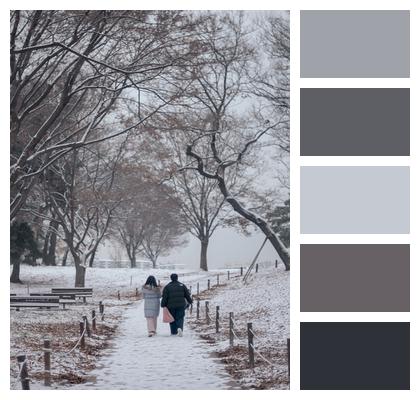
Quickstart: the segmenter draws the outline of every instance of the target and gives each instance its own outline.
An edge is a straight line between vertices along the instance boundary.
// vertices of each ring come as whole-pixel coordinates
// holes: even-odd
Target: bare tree
[[[266,133],[270,128],[266,128],[256,134],[254,138],[246,143],[243,148],[234,158],[220,158],[220,154],[214,149],[213,158],[217,163],[216,167],[210,171],[205,169],[202,156],[194,151],[194,143],[187,147],[187,155],[193,158],[196,162],[196,169],[203,177],[216,181],[219,188],[225,199],[238,214],[255,224],[261,230],[271,243],[288,270],[290,266],[289,253],[287,248],[281,241],[275,233],[270,227],[267,221],[257,214],[246,208],[229,190],[224,177],[226,170],[240,163],[242,158],[246,155],[248,148]],[[218,142],[218,138],[215,137],[210,140],[213,142]]]
[[[117,233],[114,234],[119,242],[124,246],[127,255],[130,261],[131,268],[135,268],[137,264],[137,256],[141,250],[141,245],[143,241],[143,228],[138,222],[141,217],[139,212],[137,208],[132,208],[129,213],[124,216],[123,219],[121,217],[117,218],[117,223],[113,230]]]
[[[271,124],[278,123],[268,134],[272,140],[268,141],[276,149],[275,156],[276,163],[279,167],[278,176],[280,183],[285,189],[289,189],[290,121],[290,37],[289,14],[285,12],[275,14],[271,13],[260,19],[258,25],[261,31],[257,38],[262,45],[258,47],[259,57],[255,69],[250,72],[250,79],[252,83],[251,90],[263,103],[259,110],[259,118],[263,121],[269,120]]]
[[[159,123],[160,130],[167,131],[170,150],[174,159],[171,182],[181,202],[182,215],[189,232],[200,241],[200,269],[208,270],[207,254],[210,239],[217,228],[227,223],[229,211],[226,207],[225,200],[216,183],[205,178],[194,172],[188,165],[190,161],[185,152],[186,146],[198,136],[205,135],[214,130],[227,132],[237,124],[237,120],[227,113],[228,108],[240,94],[243,83],[241,79],[244,75],[242,69],[253,51],[242,44],[239,38],[244,34],[232,15],[221,16],[214,13],[205,13],[206,17],[198,29],[198,44],[201,50],[200,55],[193,59],[176,77],[176,81],[181,82],[188,81],[189,83],[180,100],[171,106],[164,121]],[[244,186],[244,176],[232,169],[225,178],[229,188],[234,184],[239,192],[240,183]],[[211,151],[202,146],[201,150],[205,155],[202,162],[211,164]],[[235,81],[227,79],[226,68],[237,72]],[[226,143],[233,147],[234,136],[231,141],[227,139]],[[230,147],[226,146],[222,152],[228,152]],[[242,13],[237,19],[242,20]]]
[[[76,272],[75,279],[75,286],[84,286],[86,270],[88,266],[89,259],[95,252],[106,234],[113,214],[120,201],[113,189],[118,159],[121,151],[112,152],[111,148],[106,148],[102,145],[95,148],[74,150],[70,156],[64,157],[46,171],[44,183],[49,202],[53,211],[53,215],[43,215],[46,220],[57,221],[59,225],[56,233],[66,244],[73,258]],[[61,185],[60,191],[56,189]]]
[[[147,180],[149,173],[145,167],[136,163],[126,161],[118,167],[120,179],[118,181],[117,188],[121,201],[117,208],[112,221],[112,226],[110,230],[113,238],[124,247],[132,268],[135,268],[137,263],[137,257],[141,252],[141,247],[144,237],[144,231],[146,226],[144,222],[147,217],[147,210],[152,201],[149,193],[150,187]]]
[[[183,168],[187,162],[185,151],[185,138],[180,136],[178,131],[178,137],[173,131],[169,138],[174,159],[173,173],[169,182],[173,188],[180,205],[180,212],[184,225],[189,232],[200,241],[200,269],[208,271],[208,261],[207,256],[210,239],[218,227],[221,226],[226,215],[226,208],[224,208],[224,199],[217,187],[215,183],[206,179],[187,168]]]
[[[11,130],[10,135],[11,149],[10,172],[11,196],[11,219],[15,217],[22,208],[38,178],[48,167],[78,148],[119,136],[138,126],[172,100],[173,92],[167,94],[172,82],[165,76],[166,72],[182,63],[191,52],[191,33],[195,22],[185,13],[174,11],[12,11],[10,37],[10,110]],[[142,105],[132,126],[117,127],[112,114],[121,105],[122,97],[139,107],[140,93],[142,93]],[[114,130],[101,137],[98,132],[106,132],[100,127],[114,123]],[[68,118],[74,118],[76,110],[77,120],[69,125]]]
[[[113,225],[111,229],[114,238],[123,245],[130,260],[131,267],[136,267],[136,258],[139,253],[146,256],[155,267],[159,256],[165,254],[173,248],[184,244],[185,227],[180,217],[180,206],[171,189],[158,181],[153,173],[145,168],[136,167],[132,164],[119,167],[124,176],[119,180],[118,184],[121,201],[113,217]]]
[[[158,185],[155,189],[155,200],[149,206],[149,210],[147,214],[147,218],[143,220],[143,238],[141,246],[142,252],[152,263],[153,267],[157,266],[158,257],[162,255],[167,255],[169,251],[186,243],[185,237],[186,229],[180,217],[180,207],[177,201],[168,193],[168,189]]]
[[[201,38],[207,50],[202,65],[192,68],[194,84],[191,94],[207,111],[211,122],[210,128],[206,131],[197,132],[186,148],[186,153],[194,163],[187,168],[194,169],[203,177],[216,183],[226,202],[240,215],[257,226],[269,240],[284,263],[289,269],[289,251],[270,227],[267,221],[244,205],[231,187],[230,189],[226,179],[230,170],[239,168],[245,164],[252,150],[265,137],[279,126],[280,121],[271,122],[267,120],[258,128],[260,121],[247,121],[247,127],[242,127],[242,131],[238,132],[230,121],[235,117],[229,111],[235,101],[239,100],[241,94],[249,92],[250,85],[248,72],[254,62],[252,45],[246,40],[247,34],[244,28],[242,16],[234,17],[228,15],[223,17],[215,16],[213,23],[208,25]],[[228,138],[235,133],[235,129],[239,139],[235,143],[235,147],[230,146]]]

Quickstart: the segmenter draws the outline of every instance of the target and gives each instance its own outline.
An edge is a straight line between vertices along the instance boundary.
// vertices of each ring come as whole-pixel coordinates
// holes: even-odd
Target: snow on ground
[[[289,385],[287,365],[287,338],[289,338],[289,272],[284,271],[283,267],[275,268],[271,266],[260,267],[258,273],[253,272],[245,284],[241,277],[229,281],[229,286],[222,286],[206,292],[201,295],[200,314],[200,321],[196,320],[195,309],[190,318],[190,322],[202,336],[208,340],[225,364],[227,369],[243,388],[280,389],[287,389]],[[256,354],[256,367],[253,371],[248,367],[247,336],[247,322],[252,322],[255,334],[254,343],[255,349],[274,365],[273,367]],[[234,312],[234,328],[240,340],[234,339],[234,348],[229,348],[229,312]],[[220,306],[220,318],[221,326],[219,334],[215,334],[215,307]],[[209,300],[210,315],[212,320],[210,326],[206,324],[204,312],[204,300]]]
[[[158,319],[158,334],[154,337],[147,337],[146,321],[143,315],[143,301],[129,307],[124,320],[117,331],[118,335],[112,347],[100,361],[97,369],[90,373],[90,382],[76,387],[80,389],[131,389],[135,390],[144,389],[231,389],[230,377],[209,353],[208,346],[199,339],[197,334],[185,326],[183,337],[170,336],[169,325],[161,322],[161,315]]]
[[[94,368],[98,357],[109,344],[108,339],[115,336],[115,330],[128,305],[139,299],[135,297],[136,289],[141,287],[149,275],[154,275],[165,285],[169,280],[169,275],[176,271],[153,269],[113,269],[93,268],[86,271],[86,287],[93,287],[93,298],[88,298],[86,304],[79,302],[74,305],[68,305],[65,310],[38,310],[32,309],[10,310],[11,344],[10,342],[10,361],[11,388],[17,389],[21,387],[17,381],[18,371],[16,356],[26,353],[34,389],[43,380],[43,358],[42,345],[44,338],[52,337],[52,371],[53,387],[67,383],[74,384],[84,382],[88,371]],[[10,292],[24,295],[30,292],[50,292],[51,287],[74,287],[74,267],[49,267],[41,266],[35,267],[23,265],[21,269],[21,279],[25,284],[11,284]],[[92,309],[99,315],[98,302],[102,301],[105,307],[105,317],[103,322],[98,318],[96,334],[86,340],[88,351],[82,351],[77,347],[73,352],[68,353],[79,340],[79,321],[86,315],[90,322]],[[199,282],[201,287],[207,286],[207,279],[215,279],[214,275],[223,271],[207,272],[181,270],[179,274],[181,280],[187,284]],[[120,290],[121,300],[116,297]]]
[[[93,287],[94,297],[87,302],[69,306],[67,310],[45,311],[27,309],[11,310],[11,389],[19,389],[16,354],[28,354],[32,389],[46,389],[42,384],[43,357],[42,340],[47,336],[52,337],[52,388],[83,389],[164,389],[160,385],[165,381],[165,389],[222,389],[231,388],[288,389],[286,340],[289,336],[289,273],[270,264],[266,264],[244,284],[238,270],[230,270],[231,279],[227,281],[227,270],[201,271],[179,271],[180,280],[190,287],[196,299],[196,284],[200,283],[201,317],[197,322],[195,306],[191,315],[188,311],[184,338],[170,337],[168,324],[160,324],[158,337],[147,338],[141,302],[135,296],[135,289],[141,287],[148,275],[153,274],[164,284],[169,281],[169,274],[177,271],[147,269],[88,269],[86,277],[86,287]],[[74,267],[38,267],[22,266],[21,279],[31,286],[12,284],[10,292],[24,294],[28,291],[43,291],[55,287],[74,286]],[[84,314],[90,318],[92,308],[98,312],[98,301],[103,301],[105,308],[105,321],[98,320],[96,333],[87,339],[86,350],[77,349],[69,353],[79,337],[79,321]],[[255,348],[276,366],[271,366],[256,356],[256,369],[250,370],[247,363],[246,322],[253,322],[253,328],[256,334]],[[215,305],[220,305],[221,331],[217,336],[214,332],[214,323],[207,325],[204,320],[204,302],[207,298],[210,302],[211,316],[214,320]],[[235,328],[241,341],[235,340],[235,346],[229,349],[228,332],[228,312],[234,312]],[[162,379],[162,373],[171,372],[171,379]],[[211,280],[212,290],[207,290],[207,280]],[[215,288],[217,274],[221,285]],[[121,300],[117,300],[117,290],[121,295]]]

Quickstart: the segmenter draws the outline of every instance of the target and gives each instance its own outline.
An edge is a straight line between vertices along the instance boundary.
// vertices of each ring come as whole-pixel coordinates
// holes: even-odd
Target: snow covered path
[[[187,323],[184,324],[184,337],[170,336],[169,325],[161,322],[161,314],[158,319],[158,334],[152,338],[147,337],[146,321],[143,314],[143,300],[128,308],[125,318],[119,327],[118,334],[114,341],[114,345],[99,361],[97,368],[91,372],[92,382],[78,386],[77,389],[182,389],[233,389],[232,383],[229,376],[210,354],[210,351],[204,341],[200,340],[194,332],[189,329]]]

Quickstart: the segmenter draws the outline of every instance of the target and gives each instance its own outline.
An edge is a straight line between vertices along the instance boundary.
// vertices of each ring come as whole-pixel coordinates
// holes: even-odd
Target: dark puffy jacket
[[[177,281],[171,282],[164,287],[162,297],[161,303],[161,307],[174,308],[178,308],[185,307],[186,301],[190,304],[193,302],[190,295],[189,291],[185,285]]]

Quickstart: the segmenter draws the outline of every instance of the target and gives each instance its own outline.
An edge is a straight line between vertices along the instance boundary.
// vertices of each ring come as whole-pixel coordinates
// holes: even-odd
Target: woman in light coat
[[[161,287],[158,285],[154,276],[149,276],[146,281],[145,285],[142,286],[141,291],[143,295],[144,301],[144,315],[147,321],[148,335],[150,337],[156,335],[157,325],[157,319],[159,315],[160,309]]]

